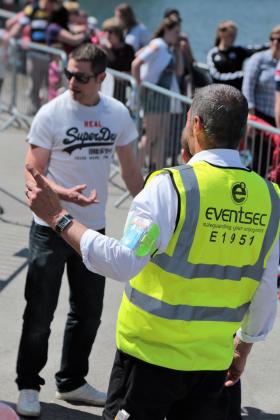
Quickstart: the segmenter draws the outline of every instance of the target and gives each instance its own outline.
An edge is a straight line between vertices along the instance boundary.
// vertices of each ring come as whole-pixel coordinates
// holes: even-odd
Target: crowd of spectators
[[[152,35],[144,24],[137,19],[132,8],[127,3],[120,4],[115,8],[113,16],[105,20],[101,25],[97,25],[97,20],[82,10],[78,0],[27,0],[21,9],[12,17],[5,22],[5,28],[0,31],[0,90],[5,76],[5,62],[7,58],[10,38],[15,38],[61,50],[68,54],[78,45],[89,42],[101,46],[107,53],[109,68],[132,75],[138,85],[148,82],[175,93],[192,96],[195,87],[200,87],[209,83],[221,83],[230,85],[242,90],[248,101],[250,115],[260,119],[259,121],[280,127],[280,25],[272,29],[268,43],[260,46],[235,46],[238,28],[234,21],[221,21],[217,28],[214,44],[207,56],[207,60],[209,75],[200,74],[186,33],[182,32],[182,19],[178,10],[172,8],[165,10],[162,19]],[[172,158],[179,155],[180,142],[177,132],[173,139],[171,127],[183,127],[184,115],[179,102],[174,102],[167,96],[160,96],[152,90],[146,92],[143,104],[143,134],[138,145],[140,152],[144,149],[143,160],[149,151],[149,170],[166,166],[166,144],[175,141],[177,146],[172,145]],[[54,52],[50,53],[30,48],[26,55],[26,72],[29,83],[28,95],[29,102],[27,111],[28,115],[35,115],[43,103],[41,93],[43,88],[47,88],[47,98],[50,102],[63,91],[63,67],[60,55]],[[114,97],[122,102],[127,103],[127,81],[115,77],[112,93]],[[74,74],[68,71],[68,81],[74,77],[76,81],[82,80],[78,73]],[[268,155],[270,151],[264,146],[262,152]],[[9,9],[13,2],[6,0]],[[261,153],[259,149],[255,147],[255,153]],[[171,164],[178,163],[172,159]],[[264,171],[260,175],[268,175]],[[15,2],[18,9],[20,4]]]
[[[133,76],[138,84],[147,81],[174,92],[192,96],[195,88],[212,82],[229,84],[243,91],[249,103],[250,114],[274,126],[279,126],[280,114],[279,95],[275,95],[275,75],[277,63],[280,58],[280,25],[271,31],[269,42],[259,46],[235,45],[238,29],[236,23],[230,20],[220,22],[217,28],[213,46],[207,56],[208,73],[199,69],[194,57],[187,34],[182,31],[182,19],[178,10],[173,8],[166,9],[157,28],[152,35],[144,24],[138,20],[131,6],[125,3],[119,4],[113,11],[114,15],[98,25],[97,20],[82,10],[78,0],[30,0],[22,1],[4,0],[2,7],[17,10],[16,15],[5,22],[5,27],[0,32],[0,89],[4,78],[8,42],[10,38],[15,37],[38,44],[46,45],[63,50],[68,54],[78,45],[84,42],[90,42],[101,45],[106,51],[110,68]],[[47,99],[51,100],[63,90],[63,67],[59,56],[31,50],[27,55],[26,68],[30,86],[28,92],[29,103],[28,113],[33,116],[42,104],[42,86],[46,86],[48,91]],[[146,131],[149,131],[149,120],[154,127],[158,119],[155,114],[179,113],[173,109],[169,98],[161,98],[160,107],[155,111],[155,94],[151,92],[145,100],[144,109],[146,116],[144,123]],[[127,81],[115,79],[112,94],[125,104],[130,100],[127,96]],[[158,137],[162,138],[161,133],[168,133],[168,118],[165,118],[165,123],[159,122]],[[152,120],[148,117],[153,114]]]
[[[2,44],[4,48],[11,37],[22,37],[26,40],[62,49],[67,53],[83,42],[91,42],[102,45],[108,53],[109,67],[119,71],[133,74],[138,82],[145,80],[183,94],[191,94],[186,85],[193,83],[194,87],[209,83],[210,77],[196,83],[196,64],[187,35],[181,31],[182,20],[178,9],[169,8],[164,11],[163,20],[152,36],[143,23],[139,22],[131,6],[124,3],[118,5],[114,11],[114,16],[106,20],[98,28],[97,21],[82,10],[78,0],[28,0],[24,1],[4,0],[2,7],[17,10],[22,7],[15,16],[5,21],[5,32],[1,31]],[[213,48],[208,53],[207,62],[212,81],[216,83],[226,83],[241,89],[244,75],[243,92],[249,101],[251,110],[275,126],[274,103],[274,93],[275,89],[274,74],[278,58],[278,28],[271,32],[270,43],[259,46],[242,46],[234,44],[237,36],[237,25],[232,21],[223,21],[218,24]],[[62,82],[58,75],[60,66],[52,60],[51,65],[45,56],[32,53],[29,65],[27,66],[32,84],[30,91],[34,113],[40,105],[39,90],[49,71],[50,99],[60,92],[54,88]],[[165,28],[172,25],[176,28],[173,39],[165,34]],[[41,75],[38,82],[34,71],[34,66]],[[243,63],[253,55],[246,67]],[[259,71],[265,61],[266,70]],[[4,55],[0,50],[2,64]],[[121,93],[119,99],[123,99]]]

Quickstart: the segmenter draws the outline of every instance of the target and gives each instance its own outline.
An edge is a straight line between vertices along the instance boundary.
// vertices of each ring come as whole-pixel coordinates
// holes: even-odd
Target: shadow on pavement
[[[28,249],[26,248],[23,249],[14,254],[14,256],[20,257],[25,259],[25,261],[13,272],[12,272],[10,276],[4,280],[0,279],[0,292],[13,280],[14,280],[22,270],[24,270],[28,263],[27,256],[28,258]]]
[[[243,418],[247,420],[279,420],[280,418],[280,413],[276,414],[267,413],[262,411],[262,410],[252,407],[243,407],[244,413],[242,417]]]
[[[40,420],[101,420],[101,416],[69,408],[53,403],[46,403],[42,402],[41,405],[41,413]],[[7,404],[15,410],[16,408],[15,404],[8,401],[2,401]],[[21,420],[27,420],[27,417],[20,417]]]

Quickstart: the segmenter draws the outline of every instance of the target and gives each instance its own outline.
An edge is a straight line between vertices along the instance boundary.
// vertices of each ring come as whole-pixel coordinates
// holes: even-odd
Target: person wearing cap
[[[118,316],[116,337],[117,351],[111,374],[108,395],[102,419],[112,420],[124,414],[131,420],[174,420],[189,418],[193,420],[225,420],[227,406],[219,403],[224,387],[232,386],[242,374],[253,343],[264,339],[272,327],[277,308],[276,289],[279,249],[279,188],[243,165],[237,149],[240,140],[245,134],[248,110],[247,101],[240,91],[231,86],[212,84],[197,91],[188,114],[186,128],[187,144],[183,144],[183,159],[190,152],[192,157],[187,164],[158,171],[150,175],[143,190],[134,199],[130,208],[123,236],[119,241],[89,229],[73,219],[61,231],[61,237],[82,255],[84,263],[92,271],[108,275],[126,284]],[[57,196],[36,170],[28,165],[27,169],[32,176],[26,190],[27,200],[30,207],[54,229],[62,224],[66,213]]]

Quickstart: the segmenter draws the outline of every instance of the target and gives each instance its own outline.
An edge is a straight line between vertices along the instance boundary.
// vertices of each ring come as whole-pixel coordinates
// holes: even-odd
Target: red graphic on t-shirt
[[[100,121],[96,121],[91,120],[87,121],[84,121],[84,127],[91,128],[101,128],[102,126]]]

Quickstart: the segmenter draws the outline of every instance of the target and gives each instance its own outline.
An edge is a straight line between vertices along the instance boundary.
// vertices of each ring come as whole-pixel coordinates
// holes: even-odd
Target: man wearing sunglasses
[[[244,79],[242,89],[243,93],[248,100],[249,108],[249,114],[253,115],[264,120],[275,127],[275,73],[278,60],[280,60],[280,25],[276,25],[272,30],[270,34],[270,47],[268,50],[257,53],[252,56],[247,63],[244,75]]]
[[[61,95],[42,107],[34,119],[28,137],[29,146],[26,161],[45,175],[45,179],[59,195],[70,214],[92,228],[104,234],[108,176],[113,153],[117,152],[122,176],[131,194],[135,195],[142,189],[143,179],[133,153],[132,142],[138,135],[128,111],[124,105],[112,98],[107,97],[99,92],[101,84],[104,79],[107,60],[106,54],[102,49],[91,44],[83,44],[71,53],[65,73],[69,89]],[[104,404],[106,395],[89,385],[84,378],[88,372],[88,359],[100,322],[103,300],[105,278],[86,269],[79,255],[63,241],[59,234],[67,224],[71,222],[71,216],[64,217],[60,224],[61,228],[55,232],[39,218],[34,216],[30,237],[30,254],[25,295],[27,302],[24,314],[23,330],[19,348],[17,366],[17,382],[20,392],[17,409],[19,414],[36,417],[41,413],[38,394],[45,380],[39,375],[46,363],[50,326],[57,303],[63,271],[66,264],[70,291],[70,311],[66,322],[60,370],[56,374],[57,398],[69,401],[77,401],[100,406]],[[30,180],[30,174],[26,173],[26,181]]]

